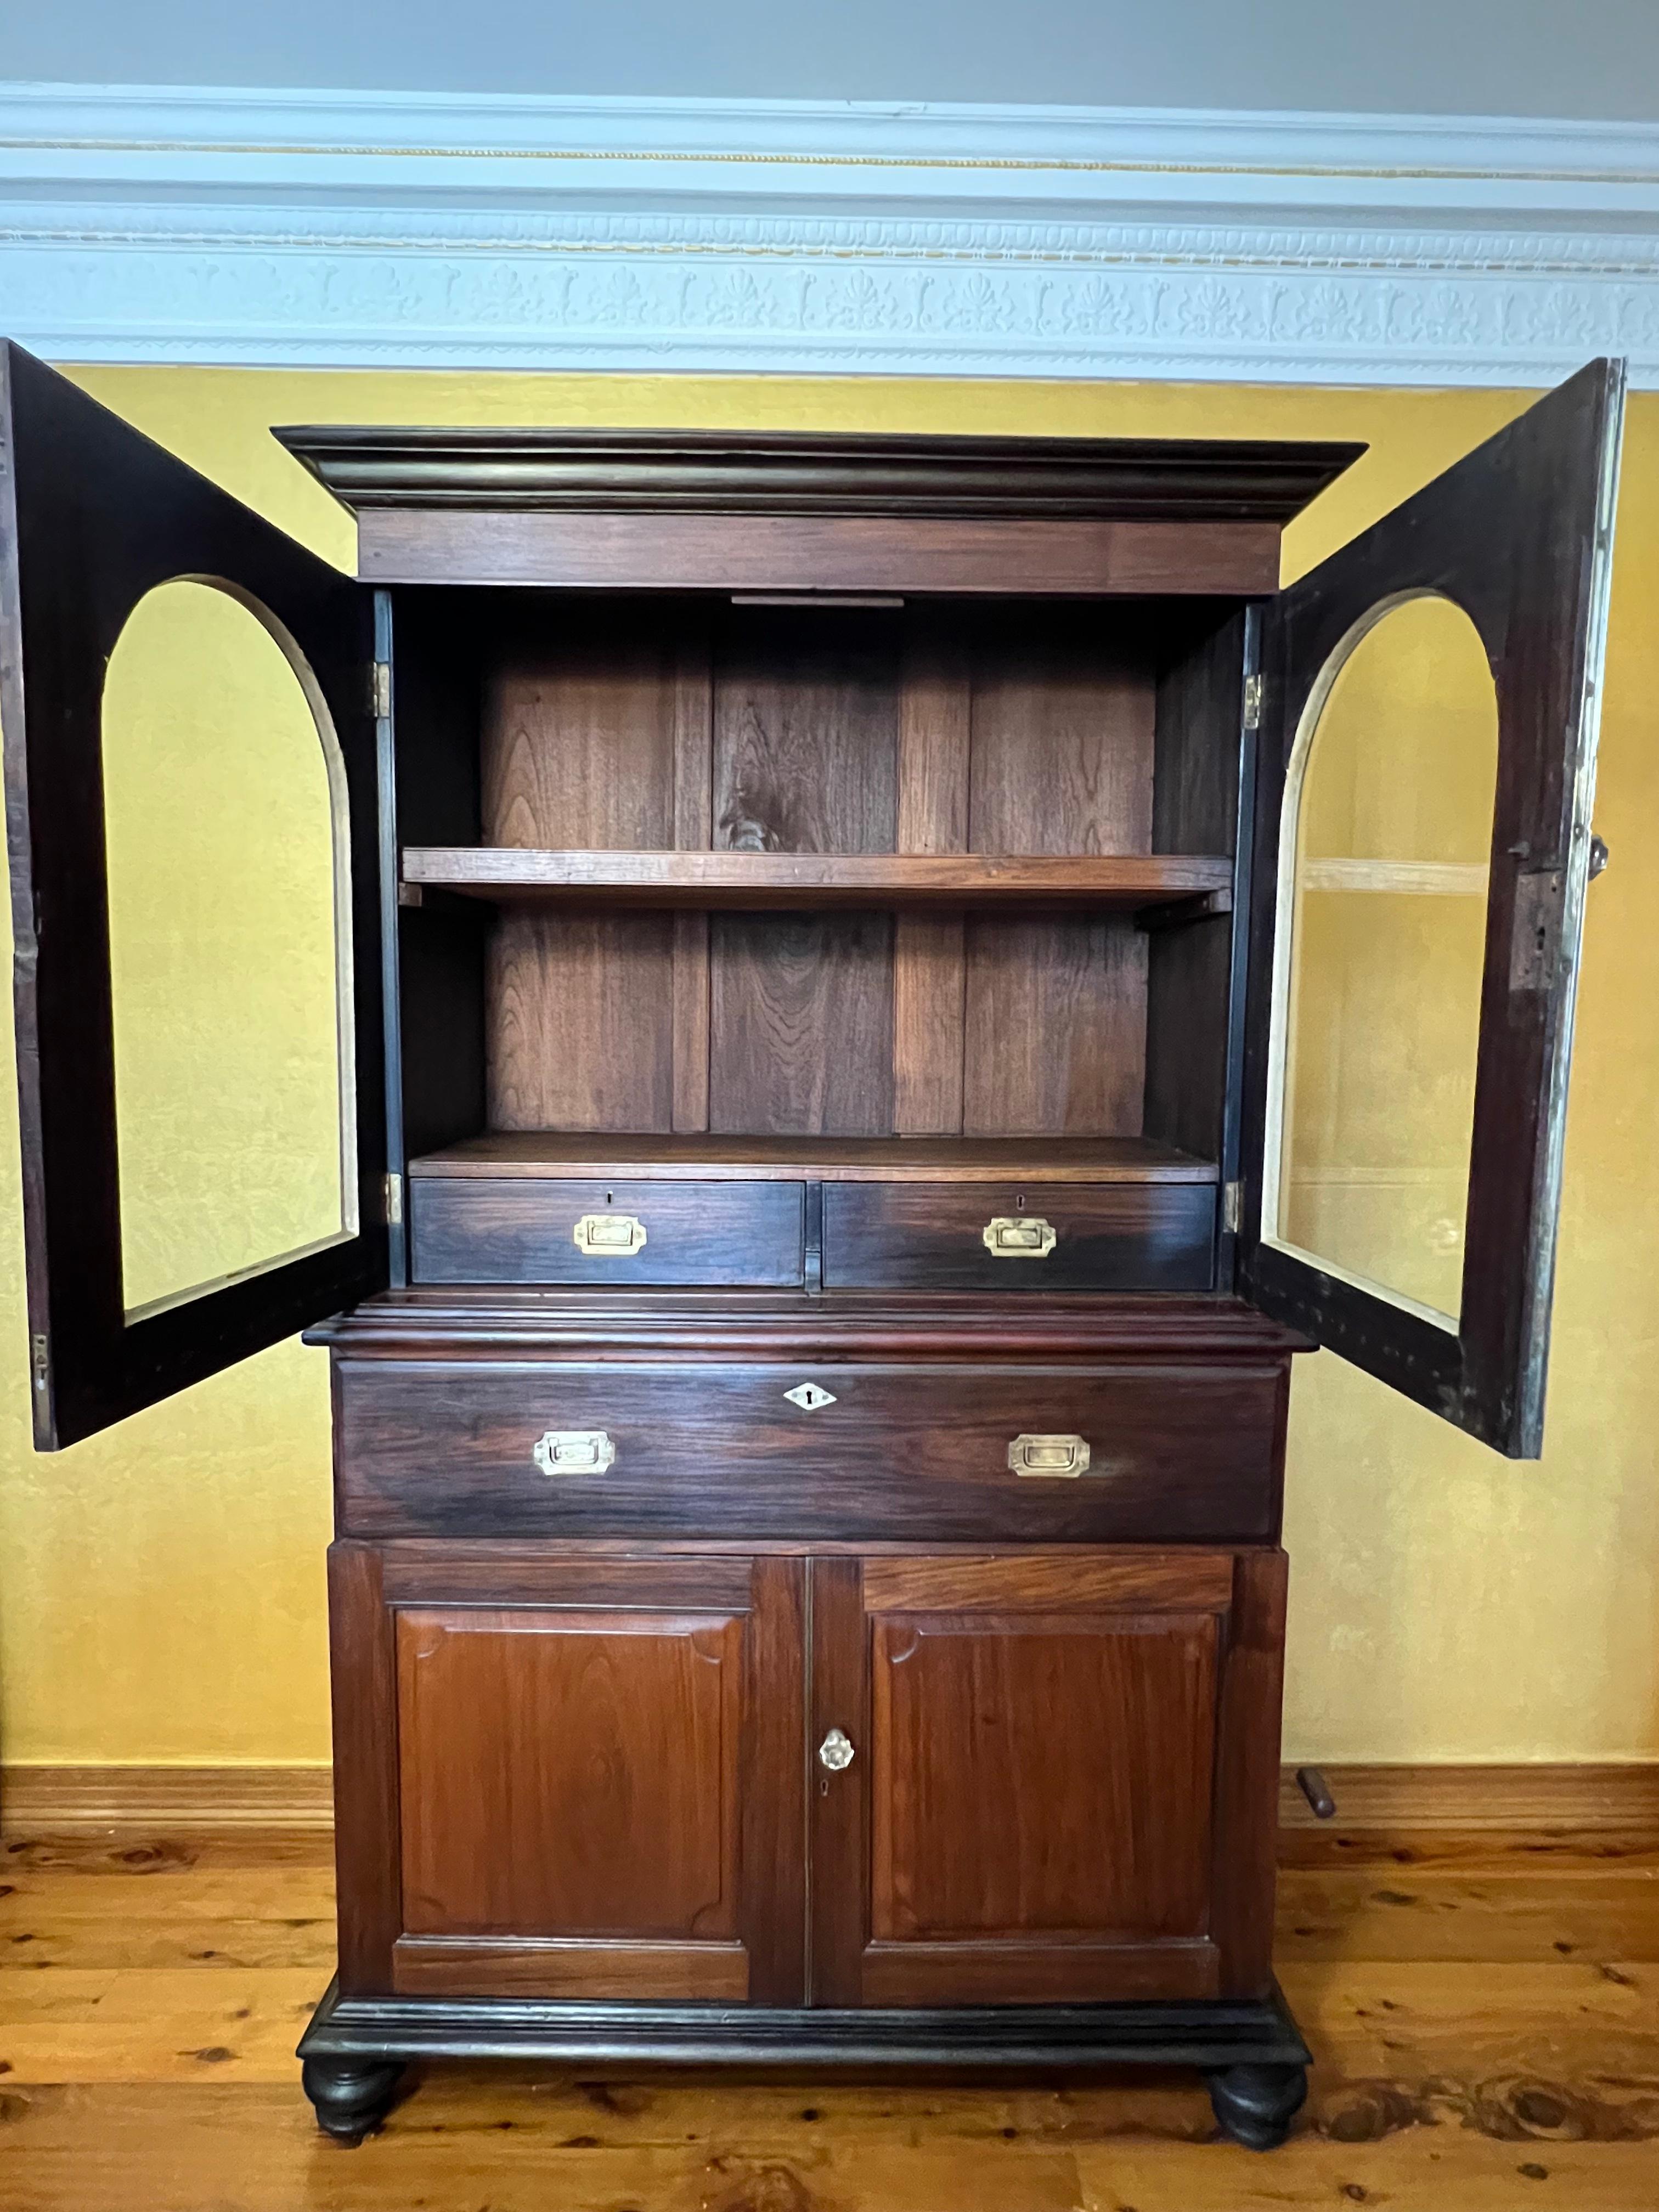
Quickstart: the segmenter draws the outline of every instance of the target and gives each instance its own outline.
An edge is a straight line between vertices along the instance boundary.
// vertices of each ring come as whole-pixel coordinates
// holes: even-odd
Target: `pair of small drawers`
[[[1213,1184],[1179,1182],[1015,1184],[845,1181],[822,1185],[821,1266],[825,1289],[1192,1291],[1211,1287],[1216,1203]],[[798,1181],[582,1182],[536,1178],[414,1177],[410,1189],[411,1278],[418,1284],[797,1287],[805,1279],[808,1190]]]
[[[1275,1535],[1285,1376],[1283,1360],[1164,1359],[1090,1364],[1000,1367],[948,1363],[662,1364],[344,1359],[336,1364],[338,1529],[344,1535],[926,1540],[1261,1541]]]

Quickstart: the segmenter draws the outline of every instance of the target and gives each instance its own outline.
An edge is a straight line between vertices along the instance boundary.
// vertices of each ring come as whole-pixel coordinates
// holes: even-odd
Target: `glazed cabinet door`
[[[1285,1564],[1282,1554],[1074,1550],[991,1556],[908,1555],[812,1561],[812,1997],[820,2005],[917,2007],[1260,1996],[1267,1989],[1273,1896]]]
[[[17,347],[0,347],[0,666],[34,1441],[42,1450],[76,1443],[386,1285],[384,1060],[379,956],[378,772],[370,595]]]
[[[538,1546],[341,1544],[331,1553],[342,1985],[348,1992],[627,2001],[799,2003],[804,1988],[802,1562],[777,1559],[574,1559]]]
[[[1570,1060],[1586,887],[1592,872],[1592,802],[1624,386],[1623,363],[1595,362],[1281,594],[1266,612],[1249,936],[1240,1274],[1252,1301],[1509,1456],[1537,1456],[1540,1448]]]

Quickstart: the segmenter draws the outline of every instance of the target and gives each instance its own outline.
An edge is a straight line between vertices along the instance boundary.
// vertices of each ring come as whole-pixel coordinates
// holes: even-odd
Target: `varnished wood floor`
[[[292,2045],[331,1967],[331,1883],[325,1842],[293,1837],[10,1838],[0,1850],[0,2208],[22,2212],[1261,2212],[1369,2205],[1403,2212],[1650,2212],[1659,2207],[1659,1836],[1357,1836],[1315,1832],[1286,1836],[1279,1953],[1281,1978],[1317,2054],[1310,2104],[1287,2147],[1265,2157],[1215,2142],[1204,2092],[1182,2080],[1073,2092],[646,2084],[434,2069],[393,2113],[383,2135],[349,2152],[318,2138],[299,2088]]]

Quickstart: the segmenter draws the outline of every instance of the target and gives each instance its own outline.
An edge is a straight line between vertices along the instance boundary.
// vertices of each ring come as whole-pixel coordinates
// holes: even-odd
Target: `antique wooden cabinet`
[[[1285,1579],[1279,1489],[1292,1354],[1323,1343],[1505,1454],[1538,1449],[1622,383],[1597,362],[1283,593],[1279,531],[1360,449],[1328,446],[319,428],[276,434],[359,517],[361,582],[348,581],[16,349],[6,362],[0,625],[37,1442],[65,1446],[304,1326],[332,1357],[337,1539],[331,1554],[340,1967],[301,2049],[322,2125],[349,2141],[376,2124],[409,2057],[496,2054],[615,2069],[672,2063],[1047,2075],[1172,2060],[1204,2069],[1227,2131],[1271,2145],[1301,2101],[1306,2051],[1273,1987],[1270,1952]],[[100,723],[104,672],[133,608],[177,576],[210,580],[257,615],[305,687],[335,792],[347,1158],[338,1233],[143,1306],[124,1291]],[[1353,667],[1424,605],[1465,626],[1489,699],[1472,770],[1438,726],[1439,675],[1341,744],[1323,735]]]

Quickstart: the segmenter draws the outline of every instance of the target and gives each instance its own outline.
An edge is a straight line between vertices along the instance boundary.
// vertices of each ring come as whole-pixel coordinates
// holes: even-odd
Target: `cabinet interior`
[[[934,1163],[1012,1164],[1039,1138],[1044,1166],[1125,1174],[1168,1147],[1213,1164],[1221,1149],[1231,930],[1226,912],[1235,847],[1243,617],[1224,602],[872,600],[802,605],[717,595],[402,590],[394,596],[405,1154],[428,1173],[487,1158],[533,1172],[543,1132],[548,1164],[605,1158],[741,1164],[747,1138],[811,1168],[903,1163],[903,1139],[927,1139]],[[466,876],[479,851],[532,854],[532,872],[580,854],[743,855],[739,893],[662,884],[629,861],[601,896],[565,884],[482,885]],[[874,856],[1046,856],[1039,888],[915,887]],[[858,860],[860,884],[801,891],[766,875],[789,854]],[[1159,856],[1202,858],[1207,869],[1110,867]]]

